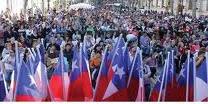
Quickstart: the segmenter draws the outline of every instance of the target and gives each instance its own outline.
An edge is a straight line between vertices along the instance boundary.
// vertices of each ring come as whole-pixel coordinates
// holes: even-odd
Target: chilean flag
[[[124,66],[126,70],[127,68],[128,72],[127,75],[128,73],[128,77],[130,73],[131,64],[132,66],[129,53],[129,50],[127,46],[127,42],[123,48],[125,60]]]
[[[108,85],[108,81],[109,83],[108,79],[107,74],[108,76],[108,65],[107,61],[108,53],[106,48],[105,50],[102,61],[100,69],[97,80],[96,86],[95,88],[94,101],[102,101],[102,99],[104,95],[106,89]]]
[[[28,61],[27,64],[30,68],[32,70],[30,70],[33,75],[35,80],[37,84],[37,87],[40,93],[41,93],[42,99],[43,100],[45,100],[47,98],[48,94],[49,90],[48,92],[49,83],[47,77],[47,72],[46,72],[47,70],[45,64],[42,63],[44,63],[44,59],[45,49],[42,44],[40,44],[36,46],[36,50],[32,49],[32,50],[28,48],[29,52],[30,52],[30,56]]]
[[[47,70],[45,65],[41,62],[39,62],[37,67],[36,70],[34,77],[37,84],[37,87],[40,92],[41,96],[42,96],[42,100],[44,100],[48,97],[49,93],[48,90],[49,92],[48,87],[49,89],[49,83],[47,78],[47,74],[46,70]]]
[[[164,68],[165,67],[163,71],[161,72],[160,76],[155,85],[152,91],[151,90],[150,99],[149,97],[150,101],[159,101],[163,100],[162,97],[164,96],[165,86],[164,82],[165,78],[166,62],[165,64]]]
[[[139,48],[138,48],[136,52],[136,54],[132,64],[132,69],[131,67],[130,75],[128,81],[128,92],[129,100],[131,101],[135,101],[137,98],[137,102],[139,99],[139,101],[143,101],[144,97],[143,95],[144,93],[143,94],[144,90],[143,83],[141,83],[142,81],[142,77],[141,72],[143,71],[142,68],[142,56],[141,56]]]
[[[139,91],[138,89],[137,94],[136,101],[144,101],[145,97],[145,91],[143,79],[144,78],[144,74],[142,73],[145,73],[141,70],[140,69],[139,76],[140,80],[138,81],[140,81],[139,86]]]
[[[196,91],[195,96],[195,100],[198,101],[207,101],[208,97],[208,69],[207,64],[208,66],[207,62],[207,58],[206,61],[205,59],[197,69],[196,74],[196,83],[195,87],[196,85],[195,91],[196,89],[195,93]]]
[[[37,52],[34,64],[35,64],[34,69],[35,67],[34,72],[34,77],[37,84],[38,90],[41,91],[41,95],[43,100],[44,100],[48,97],[49,93],[48,95],[49,91],[49,83],[47,77],[47,72],[46,72],[47,70],[46,65],[44,63],[45,57],[44,59],[45,49],[41,43],[39,46],[40,47],[36,47],[37,51]]]
[[[194,77],[193,77],[194,75],[193,70],[194,66],[193,59],[192,57],[191,59],[189,54],[188,57],[181,70],[180,74],[178,78],[178,84],[177,88],[178,96],[177,100],[180,101],[193,101],[194,95],[193,97],[194,93],[193,95],[194,90],[193,87],[194,89],[193,83]]]
[[[108,68],[109,68],[113,60],[113,58],[115,54],[118,44],[121,44],[123,47],[125,44],[125,43],[122,37],[122,35],[120,35],[118,39],[118,42],[117,40],[115,44],[114,44],[112,49],[109,53],[108,58],[107,56]],[[119,42],[122,41],[122,43]]]
[[[83,86],[81,74],[81,58],[79,53],[81,53],[77,47],[75,47],[74,50],[73,54],[72,67],[72,72],[70,74],[70,82],[68,90],[68,101],[82,101],[86,100],[84,98]]]
[[[83,90],[85,101],[91,101],[93,98],[93,90],[90,76],[89,69],[89,63],[87,59],[87,55],[86,57],[87,54],[84,53],[88,51],[85,50],[83,50],[87,48],[84,48],[82,45],[81,50],[81,70],[82,80]]]
[[[118,56],[120,54],[121,57],[122,55],[122,61],[125,57],[123,59],[124,53],[125,43],[124,39],[120,36],[117,42],[114,47],[113,51],[109,54],[110,59],[110,61],[108,57],[108,69],[109,67],[108,75],[108,79],[111,80],[113,76],[114,72],[114,70],[111,70],[114,64],[116,64],[117,61],[115,61]],[[124,63],[123,62],[123,66],[126,68]],[[128,72],[128,70],[126,69],[124,70],[127,70],[127,74]],[[119,50],[119,53],[118,52]]]
[[[178,95],[177,95],[176,91],[177,93],[177,84],[175,70],[174,54],[174,51],[170,51],[172,52],[168,52],[168,60],[167,65],[168,63],[166,71],[167,72],[165,78],[166,76],[165,87],[166,85],[165,93],[166,91],[165,96],[165,100],[168,101],[177,101],[177,99],[176,99]]]
[[[15,97],[16,101],[41,101],[41,97],[39,92],[37,88],[37,85],[32,74],[31,73],[28,67],[23,60],[21,66],[19,73],[19,75],[18,79],[19,77],[16,87],[16,95]]]
[[[64,99],[64,92],[65,94],[64,89],[64,82],[63,77],[64,79],[63,75],[64,75],[65,66],[63,58],[63,54],[60,54],[58,62],[52,76],[49,84],[52,95],[53,96],[55,101],[63,101]]]
[[[124,62],[125,57],[123,53],[123,51],[122,47],[124,47],[124,45],[122,45],[124,41],[119,40],[119,44],[117,46],[115,54],[111,65],[109,69],[109,80],[110,80],[107,88],[103,97],[103,100],[106,101],[128,101],[127,90],[127,69],[125,69],[124,64],[125,60]],[[122,38],[121,38],[122,40],[124,39]]]

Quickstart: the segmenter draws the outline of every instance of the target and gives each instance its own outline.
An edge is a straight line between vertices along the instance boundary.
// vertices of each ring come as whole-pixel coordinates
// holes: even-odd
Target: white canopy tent
[[[121,3],[115,3],[111,4],[107,4],[105,5],[112,6],[121,6]]]
[[[75,10],[82,9],[94,9],[96,7],[89,4],[83,3],[77,3],[79,4],[70,5],[69,7],[70,11],[71,9]]]

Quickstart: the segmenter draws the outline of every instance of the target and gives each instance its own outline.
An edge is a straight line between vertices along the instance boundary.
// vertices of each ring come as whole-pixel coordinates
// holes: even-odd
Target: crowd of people
[[[72,68],[73,47],[82,42],[85,43],[88,51],[90,72],[92,79],[93,88],[95,87],[96,81],[101,63],[103,52],[106,46],[108,47],[108,51],[110,51],[120,35],[120,33],[128,44],[130,59],[132,62],[138,46],[142,50],[145,78],[146,98],[148,98],[149,94],[155,83],[159,74],[163,68],[165,59],[168,51],[174,50],[176,72],[178,75],[186,59],[188,50],[190,50],[192,54],[198,51],[200,55],[208,51],[208,16],[201,16],[197,18],[193,17],[188,14],[178,15],[173,15],[170,13],[153,11],[130,9],[115,10],[111,8],[103,6],[90,10],[81,9],[77,10],[51,9],[44,15],[40,12],[32,13],[28,12],[25,16],[22,12],[19,16],[11,15],[5,12],[5,13],[0,14],[0,29],[1,45],[0,49],[1,55],[1,62],[3,66],[3,70],[5,74],[6,80],[9,86],[11,79],[11,75],[14,69],[15,63],[15,48],[14,41],[18,40],[18,47],[23,50],[29,48],[34,48],[41,42],[43,43],[46,50],[45,57],[45,62],[47,69],[48,79],[50,79],[56,65],[60,50],[63,48],[64,58],[67,63],[68,68],[67,72],[70,73]],[[29,51],[22,51],[25,55],[26,61]],[[199,61],[201,56],[197,57]]]

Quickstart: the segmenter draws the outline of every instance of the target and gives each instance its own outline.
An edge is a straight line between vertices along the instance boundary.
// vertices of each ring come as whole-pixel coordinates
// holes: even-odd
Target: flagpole
[[[194,101],[196,101],[196,93],[197,95],[196,90],[196,60],[195,60],[198,55],[196,52],[194,55],[193,62],[194,60],[193,65],[194,69],[193,67],[193,71],[194,81],[193,79],[194,85]]]
[[[189,95],[189,75],[190,61],[190,50],[188,50],[188,58],[187,56],[188,60],[187,73],[186,86],[186,103],[188,101]]]
[[[207,84],[208,82],[208,52],[206,52],[205,56],[206,54],[206,65],[207,77]],[[207,101],[207,98],[206,99]]]
[[[96,93],[97,92],[98,82],[100,78],[101,74],[101,70],[103,66],[105,58],[105,56],[107,53],[107,47],[105,47],[104,54],[102,59],[100,68],[98,76],[96,81],[95,92]],[[93,100],[95,100],[95,95],[94,93]]]
[[[84,55],[82,55],[83,54],[83,52],[87,52],[85,51],[86,48],[85,46],[86,46],[86,44],[81,43],[81,47],[80,48],[81,48],[81,62],[82,64],[81,65],[84,64],[82,63],[83,60],[82,59],[83,59],[83,56],[85,56],[85,53],[84,53]],[[90,81],[90,84],[92,84],[92,82],[91,82],[91,77],[90,77],[91,75],[90,76],[89,63],[88,60],[86,60],[86,57],[84,57],[84,60],[86,62],[87,72],[88,72],[89,80]],[[91,101],[92,99],[86,99]],[[80,69],[83,70],[83,68]],[[81,73],[84,71],[81,71]],[[92,90],[94,90],[92,89]],[[84,49],[84,50],[83,49]],[[92,85],[91,85],[92,86]]]
[[[63,100],[64,100],[68,99],[66,98],[66,94],[64,93],[66,93],[65,90],[66,88],[65,87],[64,74],[64,61],[63,63],[64,59],[63,52],[63,47],[59,47],[61,48],[60,53],[61,57],[60,55],[61,59],[61,68],[62,76],[63,90]]]
[[[167,64],[167,60],[165,60],[165,63],[163,72],[162,81],[160,87],[159,95],[158,98],[158,102],[160,102],[160,99],[162,92],[163,85],[165,76],[165,72],[167,68],[166,69]]]
[[[171,72],[172,76],[172,88],[174,83],[175,82],[173,82],[175,77],[174,76],[174,72],[175,74],[174,70],[175,72],[174,67],[175,65],[174,60],[175,62],[174,57],[174,50],[171,51],[171,58],[172,56],[171,60],[172,58],[171,62],[171,66],[172,74]]]
[[[17,68],[16,72],[17,70],[17,80],[16,78],[17,81],[14,88],[13,101],[17,101],[16,100],[17,86],[19,81],[19,68],[20,70],[19,66],[19,62],[18,55],[19,57],[18,46],[18,41],[15,41],[15,59]]]
[[[133,67],[134,69],[136,59],[140,50],[139,49],[137,46],[137,50],[133,60],[132,66],[130,72],[129,79],[128,77],[127,87],[129,87],[131,76],[132,78]]]
[[[81,43],[79,44],[79,67],[80,67],[80,76],[81,76],[81,80],[83,78],[83,73],[82,73],[82,45],[83,45],[83,43]],[[84,97],[85,98],[85,96]],[[82,80],[83,81],[83,80]],[[83,82],[82,82],[83,83]],[[85,99],[84,99],[85,100]]]
[[[82,43],[80,43],[79,46],[79,64],[81,76],[82,78],[82,60],[81,62],[82,57],[82,53],[80,52],[82,52],[81,47],[82,47]]]
[[[167,82],[168,75],[169,67],[170,53],[169,51],[168,53],[167,62],[165,71],[166,75],[165,76],[165,82],[163,95],[163,99],[161,100],[165,101],[166,92]]]
[[[142,72],[142,74],[140,82],[141,82],[140,88],[141,92],[141,100],[143,103],[144,97],[144,90],[143,92],[144,85],[144,81],[143,77],[144,79],[143,70],[143,65],[142,54],[142,50],[139,51],[140,56],[141,68],[140,72],[141,70]]]

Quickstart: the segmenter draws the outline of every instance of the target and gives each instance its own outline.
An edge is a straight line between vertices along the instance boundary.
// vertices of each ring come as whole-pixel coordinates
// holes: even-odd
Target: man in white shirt
[[[11,50],[10,49],[9,54],[8,54],[2,59],[3,67],[4,65],[5,75],[5,79],[7,83],[8,86],[7,87],[9,88],[11,81],[11,76],[14,69],[15,63],[15,54],[13,50]]]

